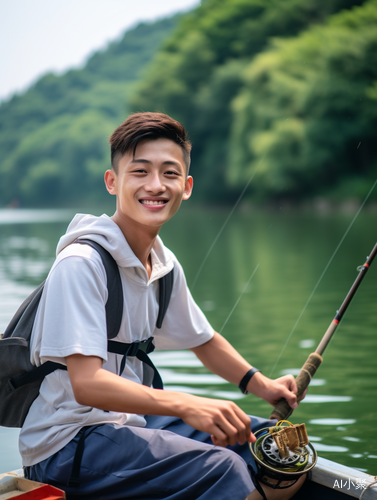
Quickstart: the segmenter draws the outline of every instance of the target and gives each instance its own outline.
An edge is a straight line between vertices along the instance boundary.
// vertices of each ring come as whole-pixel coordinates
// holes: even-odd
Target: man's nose
[[[145,187],[147,191],[155,192],[159,192],[167,190],[160,175],[156,171],[156,173],[151,174]]]

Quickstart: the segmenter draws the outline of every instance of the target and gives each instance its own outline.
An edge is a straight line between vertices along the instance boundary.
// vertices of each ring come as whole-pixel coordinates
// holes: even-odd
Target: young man
[[[137,357],[128,358],[123,370],[122,355],[107,353],[105,304],[108,296],[105,270],[99,254],[88,245],[73,243],[79,236],[96,241],[110,252],[119,266],[124,294],[124,309],[120,332],[114,340],[125,343],[144,341],[153,337],[157,349],[191,349],[208,369],[238,386],[243,379],[244,388],[274,405],[283,396],[295,408],[297,387],[291,375],[273,381],[264,376],[239,355],[224,338],[214,331],[190,295],[181,266],[174,255],[164,246],[158,234],[163,224],[175,214],[183,200],[187,200],[192,193],[193,179],[188,175],[191,148],[182,125],[166,115],[158,113],[138,113],[130,116],[111,136],[112,169],[105,173],[106,189],[117,198],[116,211],[112,218],[77,215],[58,244],[57,257],[47,280],[32,334],[31,359],[37,365],[49,360],[66,365],[68,370],[57,370],[43,380],[39,396],[32,405],[20,435],[20,448],[27,477],[59,486],[67,491],[67,498],[206,500],[261,498],[251,481],[245,460],[252,460],[246,444],[256,440],[251,430],[270,425],[270,421],[247,416],[234,402],[198,397],[188,394],[160,390],[143,385],[143,364]],[[161,328],[157,328],[159,279],[174,268],[174,281],[170,303]],[[269,490],[267,498],[290,498],[298,486],[285,490]]]

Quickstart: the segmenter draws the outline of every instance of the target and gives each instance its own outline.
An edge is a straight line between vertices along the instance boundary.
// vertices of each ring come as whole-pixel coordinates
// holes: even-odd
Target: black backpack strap
[[[105,306],[106,314],[107,338],[111,339],[118,335],[121,324],[123,312],[123,295],[121,279],[118,266],[112,255],[98,243],[88,239],[79,238],[74,243],[86,244],[95,249],[100,255],[105,268],[107,277],[108,299]]]
[[[122,285],[118,266],[110,253],[99,244],[89,239],[79,238],[74,243],[87,244],[96,250],[100,255],[106,271],[107,276],[108,298],[106,305],[106,312],[107,334],[108,340],[116,337],[119,332],[123,313],[123,300]],[[156,323],[156,327],[160,329],[170,301],[174,282],[174,267],[170,272],[159,279],[159,311]]]
[[[153,336],[143,341],[138,341],[131,343],[126,343],[108,340],[108,352],[124,355],[120,366],[119,375],[122,375],[125,367],[127,357],[136,357],[148,366],[153,370],[153,387],[157,389],[163,389],[163,383],[160,375],[157,369],[148,355],[149,354],[154,351],[155,347],[153,343]]]
[[[159,279],[159,312],[156,324],[156,327],[160,329],[168,307],[170,300],[172,292],[174,281],[174,267],[168,274]]]
[[[147,353],[142,350],[139,349],[136,355],[136,357],[146,365],[150,367],[153,371],[153,377],[152,384],[154,389],[158,389],[163,390],[163,382],[161,377],[157,369],[150,358],[147,354]]]
[[[98,424],[96,425],[83,427],[79,432],[80,437],[77,444],[76,451],[74,457],[71,475],[67,483],[67,487],[73,487],[78,488],[80,485],[80,473],[82,458],[84,452],[85,444],[85,439],[94,431],[103,424]]]
[[[77,239],[74,243],[86,244],[93,248],[100,254],[106,273],[107,277],[108,299],[105,306],[106,316],[107,334],[108,338],[113,338],[118,334],[121,323],[123,311],[123,298],[122,285],[118,266],[110,253],[99,244],[91,240],[83,239]],[[19,376],[8,379],[8,386],[13,390],[30,383],[43,378],[57,369],[67,370],[66,366],[59,363],[48,361]],[[21,313],[20,325],[27,320],[27,325],[22,325],[26,330],[31,332],[39,302],[42,294],[45,280],[24,302],[20,307],[15,316],[19,317]],[[22,315],[29,305],[33,309],[33,315]],[[14,327],[12,321],[6,332],[11,331],[11,327]]]
[[[263,500],[268,500],[266,496],[265,492],[261,485],[259,473],[256,473],[253,467],[252,463],[248,463],[247,467],[248,467],[251,478],[256,489],[262,497]]]
[[[153,336],[145,341],[130,343],[130,344],[112,341],[111,339],[117,336],[119,332],[123,313],[123,296],[122,285],[118,266],[112,255],[98,243],[88,239],[79,238],[74,243],[84,244],[88,245],[94,249],[100,254],[107,276],[108,299],[105,306],[108,343],[108,352],[120,354],[123,354],[120,371],[120,375],[122,374],[125,366],[127,356],[135,356],[153,370],[153,387],[159,389],[163,389],[163,384],[160,374],[148,355],[154,350]],[[57,369],[68,369],[64,365],[49,361],[20,376],[12,378],[8,381],[9,387],[13,390],[42,378],[51,373]],[[156,328],[161,328],[170,300],[174,281],[174,268],[168,274],[159,279],[159,312],[156,324]],[[33,299],[39,302],[43,289],[44,281],[33,294],[24,302],[20,308],[26,309]],[[34,319],[37,307],[36,306],[32,322]]]
[[[57,369],[67,370],[67,367],[59,363],[48,361],[31,370],[17,377],[11,378],[8,381],[8,385],[11,390],[15,390],[22,386],[36,381],[43,378]]]

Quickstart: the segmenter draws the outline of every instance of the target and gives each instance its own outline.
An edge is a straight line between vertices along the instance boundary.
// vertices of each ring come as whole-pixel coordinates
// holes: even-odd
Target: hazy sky
[[[81,66],[92,52],[105,46],[108,42],[119,38],[125,30],[143,20],[154,20],[176,12],[189,9],[199,4],[199,0],[0,0],[0,100],[9,97],[15,92],[25,89],[40,76],[48,71],[62,72],[68,68]]]

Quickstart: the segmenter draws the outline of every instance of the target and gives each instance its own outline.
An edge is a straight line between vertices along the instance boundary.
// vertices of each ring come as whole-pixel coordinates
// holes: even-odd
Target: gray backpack
[[[31,364],[30,357],[30,342],[33,325],[38,307],[44,288],[45,280],[21,305],[10,322],[6,330],[0,339],[0,425],[7,427],[22,427],[30,406],[39,394],[39,389],[44,377],[57,369],[67,369],[64,365],[48,361],[37,367]],[[74,242],[89,245],[99,252],[107,274],[108,299],[106,305],[106,316],[108,347],[108,351],[123,355],[119,375],[123,372],[127,357],[135,356],[143,362],[144,373],[143,384],[163,389],[161,377],[148,355],[154,350],[153,337],[143,341],[129,344],[111,340],[119,333],[123,311],[123,296],[121,280],[118,266],[112,256],[99,244],[91,240],[79,239]],[[159,279],[159,312],[156,326],[160,329],[170,300],[174,278],[173,271]]]

